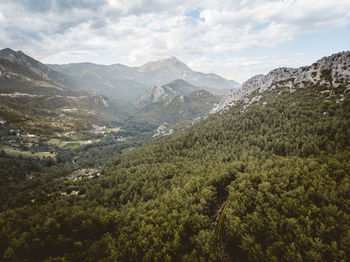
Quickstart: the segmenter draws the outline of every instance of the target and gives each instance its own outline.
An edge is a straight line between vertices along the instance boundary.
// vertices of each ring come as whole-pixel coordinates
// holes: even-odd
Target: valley
[[[7,49],[0,51],[0,196],[0,256],[5,261],[345,261],[349,260],[350,204],[349,186],[350,159],[350,52],[343,52],[322,58],[309,66],[298,68],[278,68],[265,75],[257,75],[231,90],[233,82],[219,77],[194,71],[175,58],[151,62],[139,67],[128,67],[120,64],[105,66],[86,63],[47,66],[18,51]],[[118,98],[122,86],[129,89],[135,84],[125,85],[131,78],[143,84]],[[219,90],[218,85],[227,91],[224,95],[209,91],[214,89]],[[108,82],[96,82],[100,76]],[[194,76],[203,78],[195,83]],[[116,86],[107,86],[113,80]]]
[[[313,0],[206,1],[142,0],[74,0],[26,1],[0,0],[0,262],[342,262],[350,260],[350,0]]]
[[[40,188],[46,188],[50,183],[60,187],[59,193],[66,194],[66,189],[77,188],[77,177],[83,178],[90,177],[90,169],[96,173],[112,157],[148,143],[152,140],[182,130],[191,125],[195,118],[202,116],[208,113],[214,101],[218,101],[219,97],[203,97],[198,99],[207,104],[203,109],[190,106],[189,110],[195,111],[189,114],[178,114],[178,109],[187,110],[188,105],[180,103],[164,112],[162,108],[168,100],[165,99],[163,104],[148,102],[148,111],[142,108],[116,102],[100,94],[92,95],[84,89],[84,84],[69,76],[57,72],[20,51],[16,52],[8,48],[0,51],[0,129],[1,135],[0,146],[2,169],[2,194],[4,201],[2,209],[22,206],[14,203],[30,203],[34,198],[30,199],[24,195],[33,195],[31,187],[23,189],[29,183],[34,183]],[[183,80],[172,81],[184,94],[188,94],[192,91],[200,89],[189,84]],[[159,133],[156,128],[166,125]],[[186,98],[186,102],[192,103],[190,98]],[[21,189],[21,193],[18,197],[17,189]],[[178,118],[174,118],[173,110]]]

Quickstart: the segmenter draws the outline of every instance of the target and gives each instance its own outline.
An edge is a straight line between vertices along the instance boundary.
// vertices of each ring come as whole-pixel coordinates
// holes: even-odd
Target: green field
[[[14,157],[20,156],[27,157],[25,158],[33,157],[37,157],[41,159],[45,158],[46,157],[51,157],[54,159],[56,158],[56,154],[55,153],[45,152],[37,152],[33,153],[29,151],[23,151],[11,148],[12,147],[4,146],[0,146],[0,150],[4,150],[5,153],[11,156],[16,156]]]

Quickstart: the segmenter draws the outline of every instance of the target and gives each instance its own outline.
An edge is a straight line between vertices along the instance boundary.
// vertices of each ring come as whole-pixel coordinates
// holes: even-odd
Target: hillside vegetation
[[[260,99],[254,99],[258,94],[254,92],[247,97],[251,103],[239,101],[226,112],[212,115],[185,131],[160,139],[156,142],[117,156],[104,167],[99,177],[92,180],[68,181],[77,193],[65,195],[48,191],[43,181],[33,186],[33,202],[19,204],[0,213],[0,253],[5,261],[124,261],[217,261],[223,258],[235,261],[348,261],[350,257],[350,177],[350,96],[346,84],[337,87],[312,84],[293,90],[281,84],[277,88],[259,93]],[[223,222],[220,231],[216,231],[216,218],[218,214]],[[219,208],[226,200],[227,206],[221,214]]]
[[[179,95],[168,100],[148,104],[137,111],[127,120],[127,125],[132,125],[144,127],[148,125],[154,128],[165,122],[171,124],[175,124],[187,120],[191,120],[202,117],[207,116],[214,105],[219,101],[219,97],[212,94],[204,90],[198,90],[186,95]]]
[[[2,49],[0,53],[0,120],[5,121],[10,125],[12,129],[18,129],[24,132],[29,132],[38,135],[61,135],[66,132],[91,130],[93,125],[104,125],[115,126],[120,125],[124,118],[128,116],[128,108],[110,100],[103,96],[92,96],[85,92],[78,91],[81,87],[79,83],[70,77],[55,71],[36,60],[26,55],[20,51],[16,52],[10,49]]]

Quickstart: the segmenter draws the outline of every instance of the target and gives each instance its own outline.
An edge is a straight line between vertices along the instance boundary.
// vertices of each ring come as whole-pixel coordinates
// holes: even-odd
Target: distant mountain
[[[279,68],[272,71],[265,75],[257,75],[244,82],[240,88],[230,91],[224,96],[216,107],[212,109],[211,113],[214,113],[227,110],[245,97],[255,92],[259,95],[261,93],[267,90],[272,90],[280,86],[288,87],[292,93],[298,88],[304,88],[311,85],[320,85],[325,87],[336,87],[350,83],[350,51],[335,54],[321,59],[309,66],[298,68]],[[260,99],[258,95],[255,99]]]
[[[165,85],[161,86],[155,86],[151,88],[150,88],[142,95],[140,97],[137,101],[138,104],[147,104],[161,101],[168,100],[175,97],[179,95],[186,95],[196,90],[199,90],[200,88],[192,85],[185,81],[181,79],[177,79]]]
[[[169,100],[152,103],[147,105],[142,108],[136,113],[133,116],[130,120],[131,122],[142,123],[147,123],[156,126],[164,122],[172,124],[187,120],[192,120],[207,115],[212,107],[219,101],[219,97],[211,94],[207,91],[203,90],[198,90],[186,95],[178,95]]]
[[[48,65],[52,68],[65,74],[69,75],[78,81],[84,84],[85,90],[93,94],[100,95],[104,95],[116,101],[124,102],[133,102],[151,86],[146,83],[137,81],[134,76],[136,73],[136,69],[119,64],[111,65],[99,65],[91,63],[73,63],[75,64],[57,65]]]
[[[185,64],[174,57],[151,62],[138,67],[130,67],[120,64],[108,65],[100,65],[89,63],[82,63],[62,65],[48,65],[56,70],[69,75],[83,83],[86,87],[88,91],[97,94],[102,94],[116,100],[134,102],[149,88],[156,86],[161,86],[177,79],[181,79],[186,81],[191,84],[207,90],[213,93],[212,90],[217,90],[217,93],[225,94],[228,90],[239,87],[239,83],[232,80],[227,80],[215,74],[206,74],[194,71]]]
[[[128,114],[126,108],[114,102],[103,96],[92,96],[85,92],[77,91],[81,88],[81,84],[72,78],[54,70],[20,51],[16,52],[10,49],[2,49],[0,53],[0,118],[12,126],[26,131],[41,134],[55,134],[74,130],[89,129],[93,124],[102,125],[113,125],[121,122]]]
[[[161,85],[169,82],[175,79],[182,79],[188,82],[193,85],[198,86],[202,88],[225,89],[231,89],[239,87],[241,85],[237,82],[232,80],[227,80],[213,73],[209,74],[194,71],[189,67],[175,57],[171,57],[171,58],[150,62],[137,68],[137,72],[142,73],[139,77],[146,80],[154,85]]]

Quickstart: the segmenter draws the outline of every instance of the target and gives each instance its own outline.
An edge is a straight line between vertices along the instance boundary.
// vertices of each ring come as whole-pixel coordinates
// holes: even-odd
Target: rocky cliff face
[[[137,102],[138,104],[143,105],[147,104],[161,101],[168,100],[175,97],[179,95],[186,95],[194,91],[199,89],[199,87],[194,86],[185,81],[181,79],[177,79],[165,85],[161,86],[155,86],[147,90],[144,94],[140,96]]]
[[[309,66],[298,68],[279,68],[272,71],[265,75],[256,75],[242,84],[241,88],[236,89],[227,93],[221,100],[219,104],[212,109],[210,113],[215,113],[227,110],[238,101],[242,99],[246,96],[256,91],[260,93],[270,89],[273,89],[279,86],[285,86],[289,87],[291,92],[297,88],[302,88],[314,84],[323,85],[329,87],[337,87],[337,86],[350,83],[350,51],[335,54],[321,59]]]
[[[0,80],[7,79],[12,79],[10,80],[17,79],[15,80],[30,79],[28,78],[27,78],[22,75],[16,73],[9,69],[0,62]]]
[[[170,98],[168,92],[166,91],[168,91],[175,94],[175,90],[174,92],[171,88],[167,88],[162,86],[154,86],[146,91],[143,95],[141,95],[137,102],[139,104],[145,104],[149,103],[156,102],[169,98]]]

